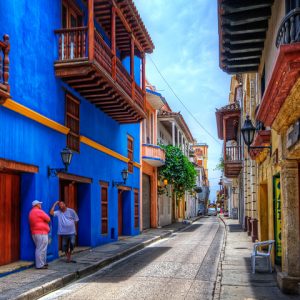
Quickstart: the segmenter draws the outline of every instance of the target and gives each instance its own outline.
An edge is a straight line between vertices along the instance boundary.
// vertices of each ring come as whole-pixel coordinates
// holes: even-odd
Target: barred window
[[[80,104],[79,100],[78,100],[69,94],[66,94],[66,126],[71,129],[67,136],[67,144],[68,148],[74,151],[79,152],[80,148],[79,132],[80,126],[79,128],[80,114],[79,115],[80,108]]]
[[[107,234],[108,232],[108,186],[106,185],[101,185],[101,234]]]
[[[133,138],[129,137],[127,139],[128,156],[129,160],[128,165],[128,170],[131,174],[133,171]]]
[[[134,224],[135,228],[139,227],[139,194],[137,190],[135,190],[134,193]]]

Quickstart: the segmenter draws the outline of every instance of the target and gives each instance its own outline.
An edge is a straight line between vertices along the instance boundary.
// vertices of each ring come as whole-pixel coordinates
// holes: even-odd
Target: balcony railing
[[[165,161],[165,152],[162,148],[157,145],[147,144],[143,144],[142,147],[142,156],[143,160],[150,164],[150,165],[158,167],[164,165]]]
[[[234,178],[238,177],[242,168],[241,150],[241,146],[227,146],[225,150],[226,157],[224,160],[224,166],[225,176],[229,178]]]
[[[226,146],[226,155],[225,162],[232,162],[241,161],[241,147],[239,146]]]
[[[296,8],[296,9],[291,10],[285,17],[282,21],[277,34],[276,42],[276,46],[277,48],[281,45],[286,44],[291,44],[300,41],[300,8]]]
[[[3,99],[1,98],[5,98],[9,96],[10,92],[10,88],[8,83],[9,75],[9,51],[10,49],[9,38],[8,34],[3,36],[3,41],[0,41],[0,104]]]
[[[95,29],[94,44],[94,54],[95,62],[106,71],[111,78],[115,78],[115,80],[125,93],[130,97],[142,108],[144,107],[144,94],[141,88],[137,84],[133,84],[132,78],[123,65],[118,57],[115,61],[114,59],[112,51],[103,38]],[[87,27],[80,27],[78,28],[73,28],[56,30],[55,32],[58,36],[58,49],[59,57],[58,62],[75,62],[84,60],[88,61],[88,40],[87,35],[88,31]],[[113,75],[113,69],[115,69],[115,75]]]

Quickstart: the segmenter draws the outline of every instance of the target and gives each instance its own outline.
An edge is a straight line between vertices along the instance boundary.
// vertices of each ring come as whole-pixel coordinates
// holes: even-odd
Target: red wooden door
[[[0,173],[0,242],[0,265],[3,265],[19,260],[20,246],[20,179],[19,175],[13,174]]]
[[[77,186],[76,182],[72,181],[68,181],[62,180],[60,182],[60,200],[65,202],[67,207],[70,208],[74,209],[76,213],[78,213],[77,208]],[[61,249],[61,239],[59,239],[59,249]],[[78,224],[76,224],[76,232],[78,232]],[[78,244],[77,241],[77,234],[76,237],[76,245]]]
[[[118,235],[121,236],[123,232],[123,215],[122,198],[122,191],[120,190],[118,190]]]

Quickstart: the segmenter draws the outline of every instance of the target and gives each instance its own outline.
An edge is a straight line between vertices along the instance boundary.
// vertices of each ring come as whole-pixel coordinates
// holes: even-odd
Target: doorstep
[[[32,261],[17,261],[12,263],[0,266],[0,277],[3,277],[9,274],[10,274],[21,271],[34,266],[34,262]]]

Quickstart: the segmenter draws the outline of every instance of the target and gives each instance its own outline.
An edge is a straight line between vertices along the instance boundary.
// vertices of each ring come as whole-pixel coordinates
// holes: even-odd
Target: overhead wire
[[[152,63],[159,74],[168,87],[175,97],[181,104],[189,114],[200,127],[216,142],[220,145],[221,145],[221,142],[212,135],[199,121],[193,114],[189,109],[183,102],[175,92],[174,90],[168,82],[160,71],[156,64],[152,58],[151,55],[147,55],[147,57],[149,57]]]

